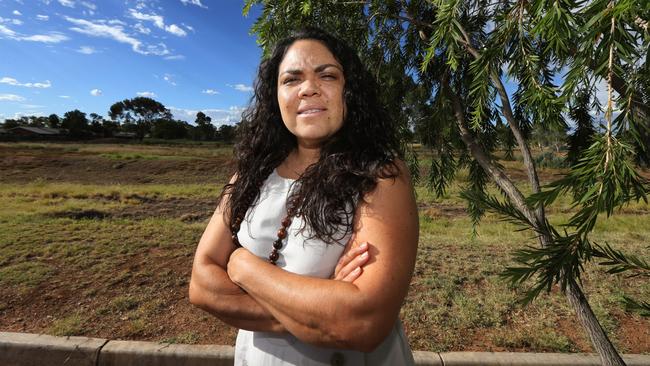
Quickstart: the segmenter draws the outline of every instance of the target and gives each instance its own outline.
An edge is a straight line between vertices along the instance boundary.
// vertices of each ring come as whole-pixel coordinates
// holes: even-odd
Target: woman
[[[376,83],[364,68],[355,52],[341,41],[317,29],[307,29],[279,42],[270,58],[260,64],[253,102],[245,114],[239,143],[236,148],[237,171],[221,195],[219,204],[198,245],[190,285],[190,301],[231,325],[239,328],[235,351],[235,365],[412,365],[413,361],[398,315],[411,278],[417,249],[418,231],[417,211],[409,175],[399,156],[395,128],[378,102]]]

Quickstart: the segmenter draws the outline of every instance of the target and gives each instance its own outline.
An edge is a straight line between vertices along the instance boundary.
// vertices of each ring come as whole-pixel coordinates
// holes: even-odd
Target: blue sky
[[[0,120],[28,115],[62,114],[74,109],[107,117],[109,106],[115,102],[140,95],[152,97],[170,109],[176,118],[192,122],[199,110],[212,117],[215,125],[236,122],[251,96],[251,88],[261,53],[249,31],[258,14],[259,9],[253,9],[247,18],[242,16],[243,0],[236,0],[0,0]]]

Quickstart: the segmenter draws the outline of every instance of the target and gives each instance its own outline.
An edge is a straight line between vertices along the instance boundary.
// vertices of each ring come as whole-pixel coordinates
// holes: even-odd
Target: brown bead
[[[273,248],[276,250],[278,250],[282,248],[283,244],[281,240],[276,240],[273,244]]]
[[[269,258],[274,264],[277,261],[279,257],[279,253],[276,251],[274,251],[270,254]]]
[[[280,239],[282,239],[286,238],[287,233],[285,228],[283,227],[279,229],[277,233],[277,237]]]
[[[288,216],[284,218],[281,223],[284,228],[289,227],[292,221],[290,217]]]

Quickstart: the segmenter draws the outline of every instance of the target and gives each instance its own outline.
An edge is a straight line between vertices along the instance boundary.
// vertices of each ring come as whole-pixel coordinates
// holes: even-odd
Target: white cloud
[[[21,108],[30,109],[44,108],[46,107],[42,105],[28,104],[24,104],[20,105]]]
[[[74,8],[75,4],[74,1],[70,0],[58,0],[59,3],[63,6],[67,7]]]
[[[11,116],[5,116],[7,120],[8,119],[19,119],[23,117],[33,117],[31,116],[40,117],[45,116],[44,112],[38,111],[31,111],[27,110],[29,111],[22,111],[16,112]],[[4,116],[5,115],[0,115],[0,116]]]
[[[22,16],[23,15],[19,12],[21,11],[15,10],[11,13],[14,15],[18,16]]]
[[[13,94],[0,94],[0,101],[4,101],[21,102],[25,100],[25,98],[21,96]]]
[[[70,96],[66,95],[59,95],[59,98],[67,99],[71,98]]]
[[[181,60],[185,59],[185,56],[183,55],[172,55],[164,57],[167,60]]]
[[[155,14],[156,13],[148,14],[142,13],[134,9],[129,9],[130,16],[135,19],[145,21],[149,21],[153,23],[157,28],[162,29],[168,32],[177,36],[186,36],[188,33],[181,28],[174,24],[167,26],[165,24],[163,16]]]
[[[90,91],[90,94],[93,96],[98,96],[102,95],[102,90],[98,89],[94,89]]]
[[[181,0],[181,2],[185,5],[191,4],[194,5],[198,6],[202,8],[207,9],[207,6],[203,5],[201,2],[201,0]]]
[[[129,9],[130,14],[132,18],[145,21],[150,21],[157,27],[163,30],[165,26],[164,22],[164,18],[162,16],[155,14],[146,14],[139,12],[134,9]]]
[[[23,35],[19,33],[12,30],[4,25],[0,24],[0,37],[5,37],[13,40],[20,41],[27,41],[49,43],[58,43],[69,39],[67,36],[59,32],[51,32],[47,34]],[[15,19],[9,19],[0,17],[0,23],[6,23],[10,22],[16,25],[21,25],[22,21]]]
[[[28,36],[21,37],[21,40],[36,42],[51,43],[57,43],[68,40],[68,37],[61,33],[55,32],[50,32],[52,33],[42,35],[40,34]]]
[[[40,15],[40,14],[36,16],[38,20],[44,21],[48,21],[49,20],[49,16],[47,15]]]
[[[187,34],[187,32],[181,28],[174,24],[171,25],[165,28],[165,30],[177,36],[186,36]]]
[[[111,20],[106,21],[102,20],[98,21],[100,23],[107,23],[111,25],[120,25],[124,26],[128,24],[118,19],[113,19]]]
[[[87,8],[94,11],[95,10],[97,9],[97,6],[94,4],[87,1],[81,1],[81,5],[82,5]]]
[[[178,108],[172,106],[169,108],[172,113],[174,118],[193,123],[196,118],[196,114],[201,111],[212,119],[212,124],[218,126],[226,124],[233,125],[241,121],[241,115],[245,108],[241,106],[232,106],[227,109],[203,109],[199,110]]]
[[[91,55],[90,54],[98,53],[97,52],[93,47],[87,46],[82,46],[76,51],[83,54]]]
[[[191,26],[184,23],[181,23],[185,28],[192,32],[195,32],[195,29]]]
[[[70,30],[96,37],[109,38],[121,43],[125,43],[131,45],[133,51],[142,54],[147,55],[151,54],[161,56],[167,55],[170,53],[162,42],[157,45],[145,45],[139,40],[125,33],[124,28],[120,25],[107,25],[100,22],[94,23],[87,20],[68,17],[65,19],[79,27],[71,27]]]
[[[0,79],[0,83],[6,84],[14,86],[21,86],[31,88],[50,88],[52,83],[48,80],[42,83],[21,83],[16,80],[16,79],[9,77],[3,77]]]
[[[137,23],[134,27],[137,31],[143,34],[150,34],[151,32],[151,30],[140,23]]]
[[[12,30],[1,24],[0,25],[0,35],[7,36],[5,37],[12,38],[17,37],[17,33]]]
[[[10,23],[14,25],[22,25],[23,23],[23,21],[16,19],[6,18],[0,17],[0,23]]]
[[[144,92],[137,92],[136,95],[142,97],[152,98],[156,97],[156,94],[154,92],[146,91]]]
[[[176,86],[177,85],[173,79],[173,76],[169,74],[165,74],[163,77],[164,80],[170,84],[174,86]]]
[[[253,91],[253,87],[252,86],[248,86],[244,84],[237,84],[231,85],[233,84],[228,84],[226,85],[233,88],[236,90],[243,92],[251,92]]]
[[[212,89],[206,89],[202,91],[202,93],[212,95],[221,94],[217,91]]]

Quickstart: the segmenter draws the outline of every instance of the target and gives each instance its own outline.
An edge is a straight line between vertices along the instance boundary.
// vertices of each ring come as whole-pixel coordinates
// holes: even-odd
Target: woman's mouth
[[[317,114],[326,110],[327,109],[321,108],[308,108],[310,109],[306,109],[298,111],[298,115],[304,115],[302,116]]]

